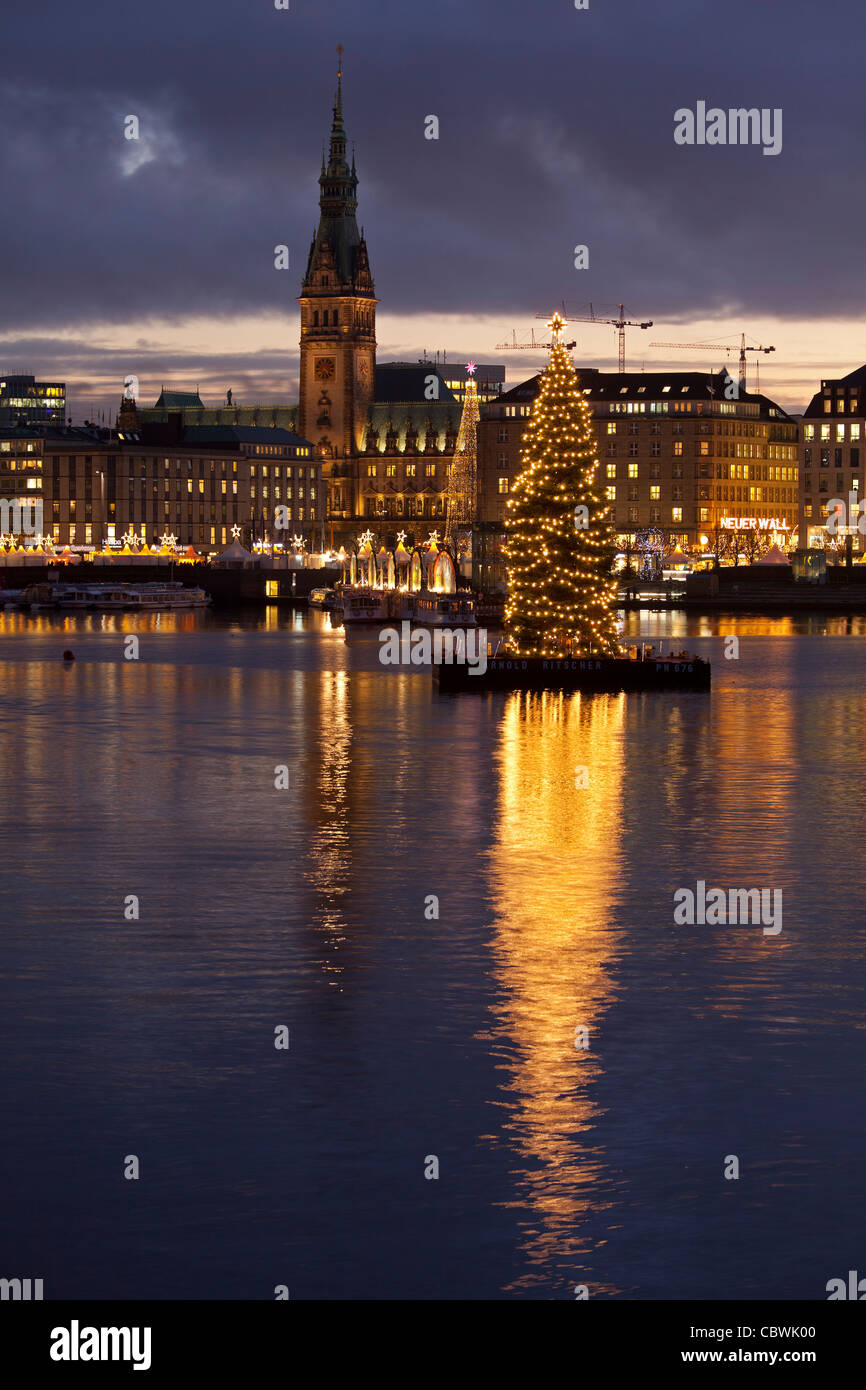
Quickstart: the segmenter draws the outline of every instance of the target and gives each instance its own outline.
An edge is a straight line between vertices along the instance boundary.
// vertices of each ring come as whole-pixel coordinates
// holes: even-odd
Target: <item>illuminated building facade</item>
[[[776,521],[783,536],[793,536],[797,523],[798,471],[797,422],[766,397],[741,391],[738,399],[726,399],[726,373],[711,376],[692,372],[615,374],[580,367],[577,374],[593,416],[602,485],[612,510],[619,543],[626,547],[640,529],[654,527],[664,532],[670,543],[701,549],[710,544],[716,528],[727,529],[755,520],[756,527]],[[479,521],[493,532],[503,522],[510,492],[520,472],[521,439],[539,387],[537,375],[484,406],[478,433]]]
[[[66,383],[50,383],[37,381],[33,375],[0,375],[0,425],[37,424],[64,425],[66,418]]]
[[[863,551],[865,538],[858,529],[864,491],[863,451],[866,446],[866,365],[843,378],[822,381],[820,389],[813,397],[802,418],[800,450],[800,534],[802,547],[824,547],[827,541],[826,525],[828,502],[836,498],[845,503],[847,513],[835,533],[842,542],[850,532],[854,552]]]
[[[82,546],[120,540],[131,531],[151,544],[164,534],[174,535],[178,544],[206,549],[225,547],[232,539],[232,526],[239,526],[245,540],[287,541],[299,533],[311,544],[320,542],[324,497],[320,463],[311,443],[283,429],[227,427],[188,427],[180,438],[153,438],[158,431],[144,427],[134,436],[70,428],[61,432],[0,429],[0,498],[42,501],[43,532],[58,545]],[[276,508],[286,506],[286,529],[276,530]]]

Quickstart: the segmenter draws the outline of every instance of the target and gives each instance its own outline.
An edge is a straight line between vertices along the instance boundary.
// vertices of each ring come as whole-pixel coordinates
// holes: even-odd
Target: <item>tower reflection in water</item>
[[[492,939],[493,977],[501,987],[490,1038],[503,1081],[494,1105],[503,1117],[494,1143],[507,1142],[514,1158],[512,1207],[526,1209],[514,1262],[524,1273],[505,1291],[512,1292],[589,1282],[592,1294],[616,1292],[592,1278],[592,1248],[582,1229],[582,1218],[608,1205],[614,1178],[592,1133],[600,1112],[592,1094],[602,1068],[597,1051],[599,1026],[616,998],[615,970],[624,935],[615,925],[621,850],[624,697],[550,694],[510,696],[504,711],[498,757],[499,798],[490,861],[491,896],[496,910]],[[577,1050],[578,1028],[588,1029],[589,1049]],[[586,787],[574,786],[586,768]]]

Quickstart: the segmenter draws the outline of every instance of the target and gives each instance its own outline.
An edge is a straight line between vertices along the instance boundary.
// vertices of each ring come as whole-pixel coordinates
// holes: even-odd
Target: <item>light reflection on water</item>
[[[715,663],[712,696],[437,696],[426,672],[383,670],[374,633],[345,638],[326,616],[272,609],[263,621],[230,614],[0,615],[0,729],[4,1006],[0,1019],[16,1144],[0,1160],[10,1204],[4,1243],[15,1268],[44,1270],[55,1296],[264,1297],[282,1280],[300,1297],[403,1297],[571,1297],[575,1282],[601,1297],[822,1297],[826,1279],[863,1261],[850,1221],[866,1128],[857,1097],[863,1081],[864,925],[858,902],[866,796],[857,749],[864,708],[863,619],[627,615],[627,633],[701,648]],[[776,885],[784,890],[784,931],[769,939],[757,927],[673,928],[672,893],[701,879],[726,886]],[[122,1154],[141,1151],[148,1182],[137,1205],[115,1180]],[[273,1053],[275,1024],[291,1027],[290,1054]],[[727,1153],[742,1158],[739,1185],[720,1176]],[[140,895],[141,920],[123,923],[125,894]],[[123,660],[123,637],[140,635],[141,661]],[[722,634],[740,636],[740,659],[725,661]],[[422,1178],[427,1153],[441,1157],[439,1183]],[[290,792],[274,789],[276,765],[290,767]],[[589,1050],[574,1049],[575,1028],[589,1028]],[[439,896],[439,918],[424,917],[427,895]],[[67,644],[79,658],[69,669],[58,658]]]

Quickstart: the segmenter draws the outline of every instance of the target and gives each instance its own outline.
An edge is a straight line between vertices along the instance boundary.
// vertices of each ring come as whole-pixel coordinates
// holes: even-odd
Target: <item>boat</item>
[[[553,657],[522,657],[500,644],[489,644],[486,668],[464,664],[433,664],[432,675],[441,692],[536,690],[576,690],[596,692],[653,691],[709,692],[711,688],[711,667],[708,661],[687,653],[665,656],[647,644],[633,644],[626,655],[615,657],[569,656]]]
[[[310,591],[307,604],[311,607],[327,611],[333,611],[340,605],[336,589],[324,587],[322,588],[315,588]]]
[[[399,590],[391,593],[390,613],[393,620],[413,622],[421,626],[459,628],[476,627],[476,620],[474,600],[470,592],[461,590],[451,593],[441,593],[424,590],[413,592]]]
[[[339,601],[343,624],[348,627],[362,624],[387,623],[390,617],[387,591],[355,586],[347,586],[341,590]]]
[[[202,588],[188,587],[177,581],[134,584],[52,585],[50,606],[64,610],[126,611],[171,610],[205,607],[209,601],[209,597]]]

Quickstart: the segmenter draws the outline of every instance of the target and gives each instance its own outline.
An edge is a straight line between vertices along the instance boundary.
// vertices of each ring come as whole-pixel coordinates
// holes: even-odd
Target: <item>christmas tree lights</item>
[[[522,471],[515,482],[506,517],[506,554],[509,594],[504,618],[510,645],[520,654],[530,656],[619,656],[614,613],[617,583],[609,576],[616,543],[609,508],[595,487],[598,464],[590,412],[578,385],[576,373],[560,338],[564,322],[557,313],[549,325],[553,337],[549,362],[543,374],[521,451]]]
[[[447,484],[445,537],[457,554],[459,533],[465,532],[475,523],[477,507],[477,429],[479,421],[479,410],[476,386],[473,375],[476,369],[471,361],[466,368],[468,378],[465,388],[464,402],[459,431]]]

